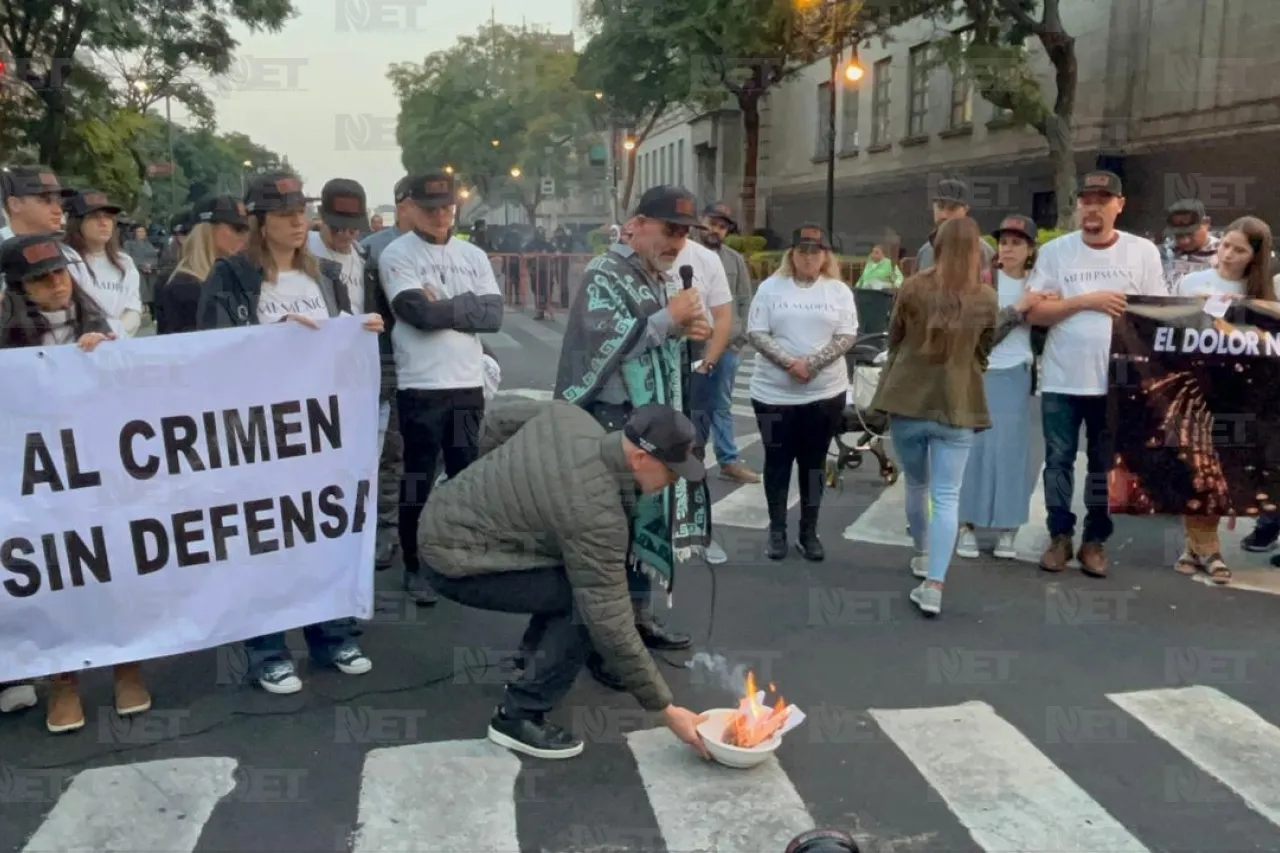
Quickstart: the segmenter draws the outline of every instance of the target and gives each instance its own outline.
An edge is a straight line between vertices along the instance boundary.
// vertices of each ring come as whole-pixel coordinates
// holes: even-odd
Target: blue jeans
[[[307,626],[302,629],[311,659],[318,665],[326,666],[332,663],[335,655],[342,647],[354,641],[354,620],[347,618]],[[287,646],[285,631],[249,639],[244,642],[248,661],[248,674],[250,678],[258,678],[267,665],[291,660]]]
[[[1108,474],[1112,452],[1112,443],[1107,420],[1107,398],[1103,396],[1080,396],[1046,392],[1042,394],[1042,427],[1045,443],[1044,489],[1048,532],[1053,537],[1074,535],[1077,518],[1072,511],[1075,467],[1081,426],[1085,426],[1087,447],[1087,479],[1084,496],[1086,512],[1082,541],[1103,544],[1109,539],[1113,531],[1108,502]]]
[[[916,549],[928,552],[928,580],[940,583],[945,579],[957,538],[959,498],[968,456],[974,441],[974,430],[945,425],[935,421],[892,416],[890,426],[894,448],[906,481],[906,514]],[[932,519],[929,511],[928,498],[932,498]]]
[[[692,375],[690,387],[691,411],[699,445],[705,447],[709,439],[714,446],[717,462],[722,466],[738,462],[740,455],[734,435],[733,417],[731,410],[734,384],[741,360],[741,354],[726,350],[713,370],[706,374],[696,373]]]

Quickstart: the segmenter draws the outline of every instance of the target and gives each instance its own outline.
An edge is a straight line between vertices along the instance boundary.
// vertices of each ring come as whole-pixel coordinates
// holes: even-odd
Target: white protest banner
[[[183,653],[332,619],[371,616],[376,518],[378,354],[376,335],[363,330],[358,317],[340,317],[311,330],[294,323],[105,342],[90,354],[69,346],[0,350],[0,682]]]

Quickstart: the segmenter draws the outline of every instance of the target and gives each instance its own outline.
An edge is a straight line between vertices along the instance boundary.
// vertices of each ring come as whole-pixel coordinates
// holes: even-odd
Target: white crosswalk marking
[[[945,801],[979,846],[988,853],[1048,853],[1052,851],[1089,851],[1093,853],[1146,853],[1147,849],[1023,735],[985,703],[972,702],[956,706],[898,710],[872,710],[873,718]]]
[[[754,529],[764,529],[768,527],[769,519],[763,483],[743,484],[712,504],[711,517],[715,527],[734,527]],[[788,494],[788,510],[799,504],[799,497],[797,481],[793,475]]]
[[[815,826],[804,803],[776,759],[745,772],[703,761],[687,746],[674,739],[669,731],[664,728],[630,733],[626,737],[668,851],[783,851],[794,836]]]
[[[1184,688],[1162,689],[1108,695],[1109,699],[1199,767],[1233,790],[1252,808],[1272,823],[1280,827],[1280,729],[1267,722],[1246,706],[1210,687],[1193,686]],[[1168,793],[1192,799],[1194,793],[1174,790]]]
[[[225,758],[182,758],[87,770],[79,773],[36,833],[23,849],[23,853],[193,853],[215,805],[235,788],[236,761]]]
[[[413,745],[375,750],[367,755],[362,776],[359,810],[359,829],[352,853],[412,853],[419,850],[435,853],[476,853],[482,851],[520,851],[513,789],[522,764],[513,754],[485,740],[462,740]]]

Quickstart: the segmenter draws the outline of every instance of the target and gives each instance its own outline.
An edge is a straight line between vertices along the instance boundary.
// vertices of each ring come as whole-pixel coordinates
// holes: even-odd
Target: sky
[[[430,53],[452,46],[460,35],[472,35],[494,15],[498,24],[521,25],[563,33],[573,31],[577,18],[578,0],[296,0],[295,7],[301,10],[279,33],[252,33],[240,26],[233,32],[240,42],[232,72],[211,86],[220,132],[243,132],[258,143],[285,156],[305,180],[307,193],[316,197],[326,180],[340,177],[358,180],[366,190],[370,209],[392,203],[392,187],[404,173],[394,131],[399,106],[385,72],[396,62],[420,62]]]

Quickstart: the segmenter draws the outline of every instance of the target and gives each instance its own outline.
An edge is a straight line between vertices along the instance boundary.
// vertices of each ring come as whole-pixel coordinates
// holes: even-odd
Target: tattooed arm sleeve
[[[997,345],[1015,329],[1023,324],[1023,316],[1017,312],[1013,306],[1008,306],[1000,310],[997,316],[994,331],[993,346]]]
[[[765,332],[754,331],[747,334],[748,339],[755,350],[764,355],[767,359],[781,368],[786,370],[794,357],[788,353],[772,336]]]
[[[854,343],[857,336],[851,334],[837,334],[824,346],[815,353],[805,358],[811,372],[816,372],[820,371],[844,356]]]

